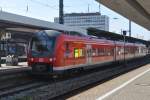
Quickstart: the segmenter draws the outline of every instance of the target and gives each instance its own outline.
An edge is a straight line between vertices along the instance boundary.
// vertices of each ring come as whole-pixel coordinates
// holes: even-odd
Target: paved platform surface
[[[145,65],[135,70],[129,72],[113,79],[98,85],[94,87],[80,93],[67,99],[68,100],[150,100],[150,64]]]
[[[6,66],[6,64],[1,64],[0,70],[6,69],[10,69],[19,68],[27,67],[27,62],[21,62],[17,65],[19,66]]]
[[[107,97],[102,100],[150,100],[150,71],[147,72],[147,73],[136,79],[132,82],[130,83],[126,86],[121,89],[120,89],[117,91],[113,93]]]

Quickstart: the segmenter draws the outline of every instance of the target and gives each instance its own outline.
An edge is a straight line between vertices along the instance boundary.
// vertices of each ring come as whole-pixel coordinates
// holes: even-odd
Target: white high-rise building
[[[65,14],[64,17],[64,24],[70,26],[76,26],[80,27],[85,28],[85,29],[90,27],[95,28],[102,30],[109,31],[109,17],[105,15],[102,15],[98,12],[94,13],[75,13]],[[57,17],[55,17],[54,20],[55,23],[59,23],[59,18]]]

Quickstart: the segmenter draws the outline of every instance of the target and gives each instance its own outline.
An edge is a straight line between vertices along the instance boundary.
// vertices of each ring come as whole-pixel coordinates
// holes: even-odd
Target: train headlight
[[[32,59],[31,57],[31,61],[34,61],[33,57]]]
[[[49,58],[49,61],[52,62],[54,60],[51,58]]]

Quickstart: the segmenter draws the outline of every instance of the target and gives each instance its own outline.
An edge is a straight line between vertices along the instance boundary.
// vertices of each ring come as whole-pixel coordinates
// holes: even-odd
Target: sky
[[[54,17],[58,17],[59,13],[59,0],[1,0],[0,6],[0,10],[12,13],[30,17],[39,19],[53,22],[54,21]],[[94,0],[64,0],[64,13],[87,13],[88,11],[88,4],[89,6],[89,11],[92,12],[98,12],[100,11],[102,15],[107,15],[110,19],[109,18],[110,30],[108,31],[119,33],[117,34],[121,34],[121,30],[128,30],[128,28],[129,20],[122,16],[109,9],[103,5],[100,4],[100,10],[99,7],[99,3]],[[134,37],[138,37],[142,38],[146,40],[150,40],[150,31],[132,22],[132,36]]]

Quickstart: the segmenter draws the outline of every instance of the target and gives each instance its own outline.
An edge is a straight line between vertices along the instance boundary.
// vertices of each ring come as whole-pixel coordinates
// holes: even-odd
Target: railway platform
[[[17,66],[6,66],[6,64],[1,64],[0,70],[9,69],[22,68],[28,67],[27,66],[27,62],[19,62]]]
[[[146,65],[134,70],[120,76],[112,79],[108,81],[101,84],[99,84],[93,87],[81,92],[78,94],[72,96],[67,99],[68,100],[149,100],[150,96],[150,64],[148,64]]]

